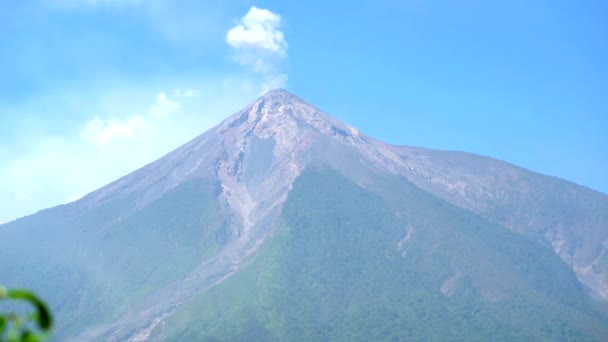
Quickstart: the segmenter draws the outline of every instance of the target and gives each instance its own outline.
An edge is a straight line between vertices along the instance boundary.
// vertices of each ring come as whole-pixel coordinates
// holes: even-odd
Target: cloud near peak
[[[226,41],[229,46],[234,49],[234,58],[238,63],[256,73],[262,75],[263,80],[262,93],[274,88],[284,87],[287,81],[288,77],[285,73],[281,72],[281,61],[287,57],[287,52],[288,44],[285,38],[284,34],[281,30],[282,20],[281,16],[266,9],[262,9],[252,6],[249,10],[239,21],[237,25],[233,27],[227,32]]]
[[[227,42],[232,48],[245,50],[249,49],[267,52],[283,58],[287,56],[287,49],[288,45],[283,33],[280,29],[281,23],[281,16],[266,9],[260,9],[253,6],[244,17],[241,18],[239,24],[229,30],[226,37]]]
[[[104,120],[97,116],[87,123],[81,132],[80,137],[86,141],[95,145],[104,145],[112,142],[120,138],[128,138],[138,133],[140,130],[145,129],[152,124],[151,120],[161,119],[180,109],[181,105],[180,103],[170,99],[164,92],[159,92],[156,97],[156,101],[149,107],[147,115],[133,115],[125,119],[121,119],[113,118]],[[180,93],[176,96],[181,97],[187,96]]]

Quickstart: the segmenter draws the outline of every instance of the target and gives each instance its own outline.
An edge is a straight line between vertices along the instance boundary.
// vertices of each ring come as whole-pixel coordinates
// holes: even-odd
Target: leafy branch
[[[36,310],[28,315],[22,316],[16,313],[9,313],[7,314],[0,312],[0,342],[44,342],[49,338],[53,322],[52,316],[50,311],[45,303],[30,291],[19,289],[6,289],[0,285],[0,302],[6,300],[29,302]]]

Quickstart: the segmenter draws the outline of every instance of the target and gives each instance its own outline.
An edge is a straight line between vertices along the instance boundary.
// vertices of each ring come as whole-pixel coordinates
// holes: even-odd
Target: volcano
[[[47,299],[56,316],[56,341],[271,341],[362,340],[601,340],[608,335],[608,195],[564,180],[539,174],[499,160],[468,153],[392,145],[375,139],[329,115],[284,90],[272,90],[205,133],[158,160],[70,204],[51,208],[0,226],[0,281],[10,287],[30,287]]]

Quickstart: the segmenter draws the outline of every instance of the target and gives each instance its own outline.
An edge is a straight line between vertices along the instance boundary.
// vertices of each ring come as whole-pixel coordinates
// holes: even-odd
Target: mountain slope
[[[484,326],[484,337],[500,337],[516,327],[524,337],[544,339],[564,337],[595,339],[607,330],[603,304],[590,299],[588,292],[605,301],[608,269],[608,196],[555,178],[543,176],[496,160],[468,154],[386,145],[340,122],[285,91],[273,90],[225,121],[166,156],[74,202],[0,226],[0,276],[7,285],[38,288],[59,315],[57,337],[61,340],[123,340],[140,341],[187,332],[199,334],[191,325],[215,324],[222,332],[246,313],[235,311],[223,315],[227,320],[199,322],[187,319],[189,306],[217,314],[217,305],[207,309],[206,299],[212,291],[221,297],[230,296],[233,279],[249,279],[253,269],[290,285],[282,288],[264,286],[265,276],[247,285],[248,292],[263,288],[270,302],[246,303],[247,313],[275,312],[275,316],[243,322],[249,331],[280,339],[291,337],[290,318],[285,298],[318,298],[310,303],[322,304],[323,291],[335,294],[345,287],[335,279],[359,279],[356,272],[367,272],[356,291],[342,296],[335,309],[326,308],[328,319],[346,332],[310,332],[338,339],[347,335],[345,324],[359,321],[365,314],[354,309],[352,317],[335,312],[351,305],[373,308],[374,298],[366,293],[383,293],[375,309],[391,308],[404,324],[413,320],[411,309],[450,322],[440,337],[461,338]],[[331,221],[333,216],[344,218],[366,242],[349,237],[350,230],[340,222]],[[293,268],[300,268],[308,277],[300,280],[317,287],[298,287]],[[309,196],[324,195],[325,206],[315,207]],[[319,305],[309,304],[301,312],[315,317]],[[458,323],[459,316],[474,313],[485,316]],[[532,318],[540,315],[553,317],[548,326]],[[400,300],[395,296],[412,288],[416,291]],[[351,208],[338,205],[357,197]],[[333,327],[312,319],[306,324]],[[307,257],[325,256],[312,265]],[[405,304],[400,310],[388,303],[393,301]],[[455,298],[457,310],[445,303]],[[384,222],[378,230],[372,230],[374,222]],[[375,208],[368,216],[357,214]],[[326,234],[330,241],[315,239]],[[292,266],[279,265],[292,259]]]
[[[335,171],[323,168],[305,170],[297,180],[282,213],[282,225],[265,250],[247,268],[176,313],[152,333],[153,340],[351,340],[369,341],[374,340],[599,340],[608,332],[605,319],[592,318],[597,315],[572,271],[548,248],[540,248],[534,243],[478,216],[449,205],[411,186],[386,182],[395,190],[397,213],[380,197],[354,184]],[[478,259],[481,254],[486,259],[482,262]]]
[[[439,151],[401,147],[402,157],[411,159],[410,163],[415,170],[406,176],[420,187],[452,203],[476,212],[493,221],[504,225],[514,231],[534,238],[538,241],[552,246],[553,250],[568,264],[572,267],[581,281],[591,289],[596,296],[608,301],[608,202],[605,194],[559,179],[528,171],[503,162],[466,153]]]

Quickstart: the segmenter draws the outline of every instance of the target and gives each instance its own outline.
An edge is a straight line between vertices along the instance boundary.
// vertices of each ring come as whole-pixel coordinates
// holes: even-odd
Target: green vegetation
[[[54,335],[58,341],[94,324],[102,324],[118,318],[127,313],[130,306],[135,305],[147,295],[171,282],[182,278],[197,265],[213,254],[218,247],[215,234],[221,227],[223,220],[214,198],[212,183],[202,180],[193,180],[180,185],[141,210],[133,212],[138,203],[131,196],[103,204],[92,210],[83,210],[74,205],[68,205],[45,211],[4,226],[0,231],[0,270],[11,277],[4,282],[10,287],[27,284],[40,290],[40,295],[47,300],[57,319]]]
[[[283,210],[282,225],[249,265],[178,312],[152,333],[154,337],[170,341],[290,341],[313,340],[355,341],[396,340],[535,340],[544,341],[567,340],[601,340],[608,332],[606,318],[596,312],[572,272],[552,251],[468,212],[450,205],[407,184],[399,185],[388,180],[379,185],[388,196],[383,199],[349,181],[338,173],[324,169],[308,169],[296,182]],[[406,234],[406,227],[414,228],[405,256],[397,244]],[[452,278],[452,289],[444,294],[439,290]]]
[[[27,302],[34,307],[35,312],[22,316],[15,312],[7,314],[0,312],[0,342],[44,342],[49,338],[53,322],[52,316],[46,304],[31,292],[26,290],[10,289],[8,290],[0,285],[0,304],[6,300]]]
[[[343,341],[410,340],[525,340],[544,341],[567,340],[599,340],[608,335],[607,310],[591,300],[568,266],[548,247],[439,199],[401,179],[374,176],[365,189],[333,170],[309,167],[294,183],[274,232],[248,264],[219,285],[179,309],[151,333],[153,338],[171,341],[281,341],[320,340]],[[104,324],[120,318],[149,295],[172,282],[184,278],[192,269],[217,252],[230,238],[223,213],[216,200],[213,183],[193,179],[140,209],[142,194],[124,197],[89,209],[70,204],[2,226],[0,233],[0,269],[11,277],[9,287],[24,283],[40,289],[58,319],[52,335],[59,341],[95,324]],[[11,324],[11,329],[32,328],[31,324],[3,319],[3,324]]]

